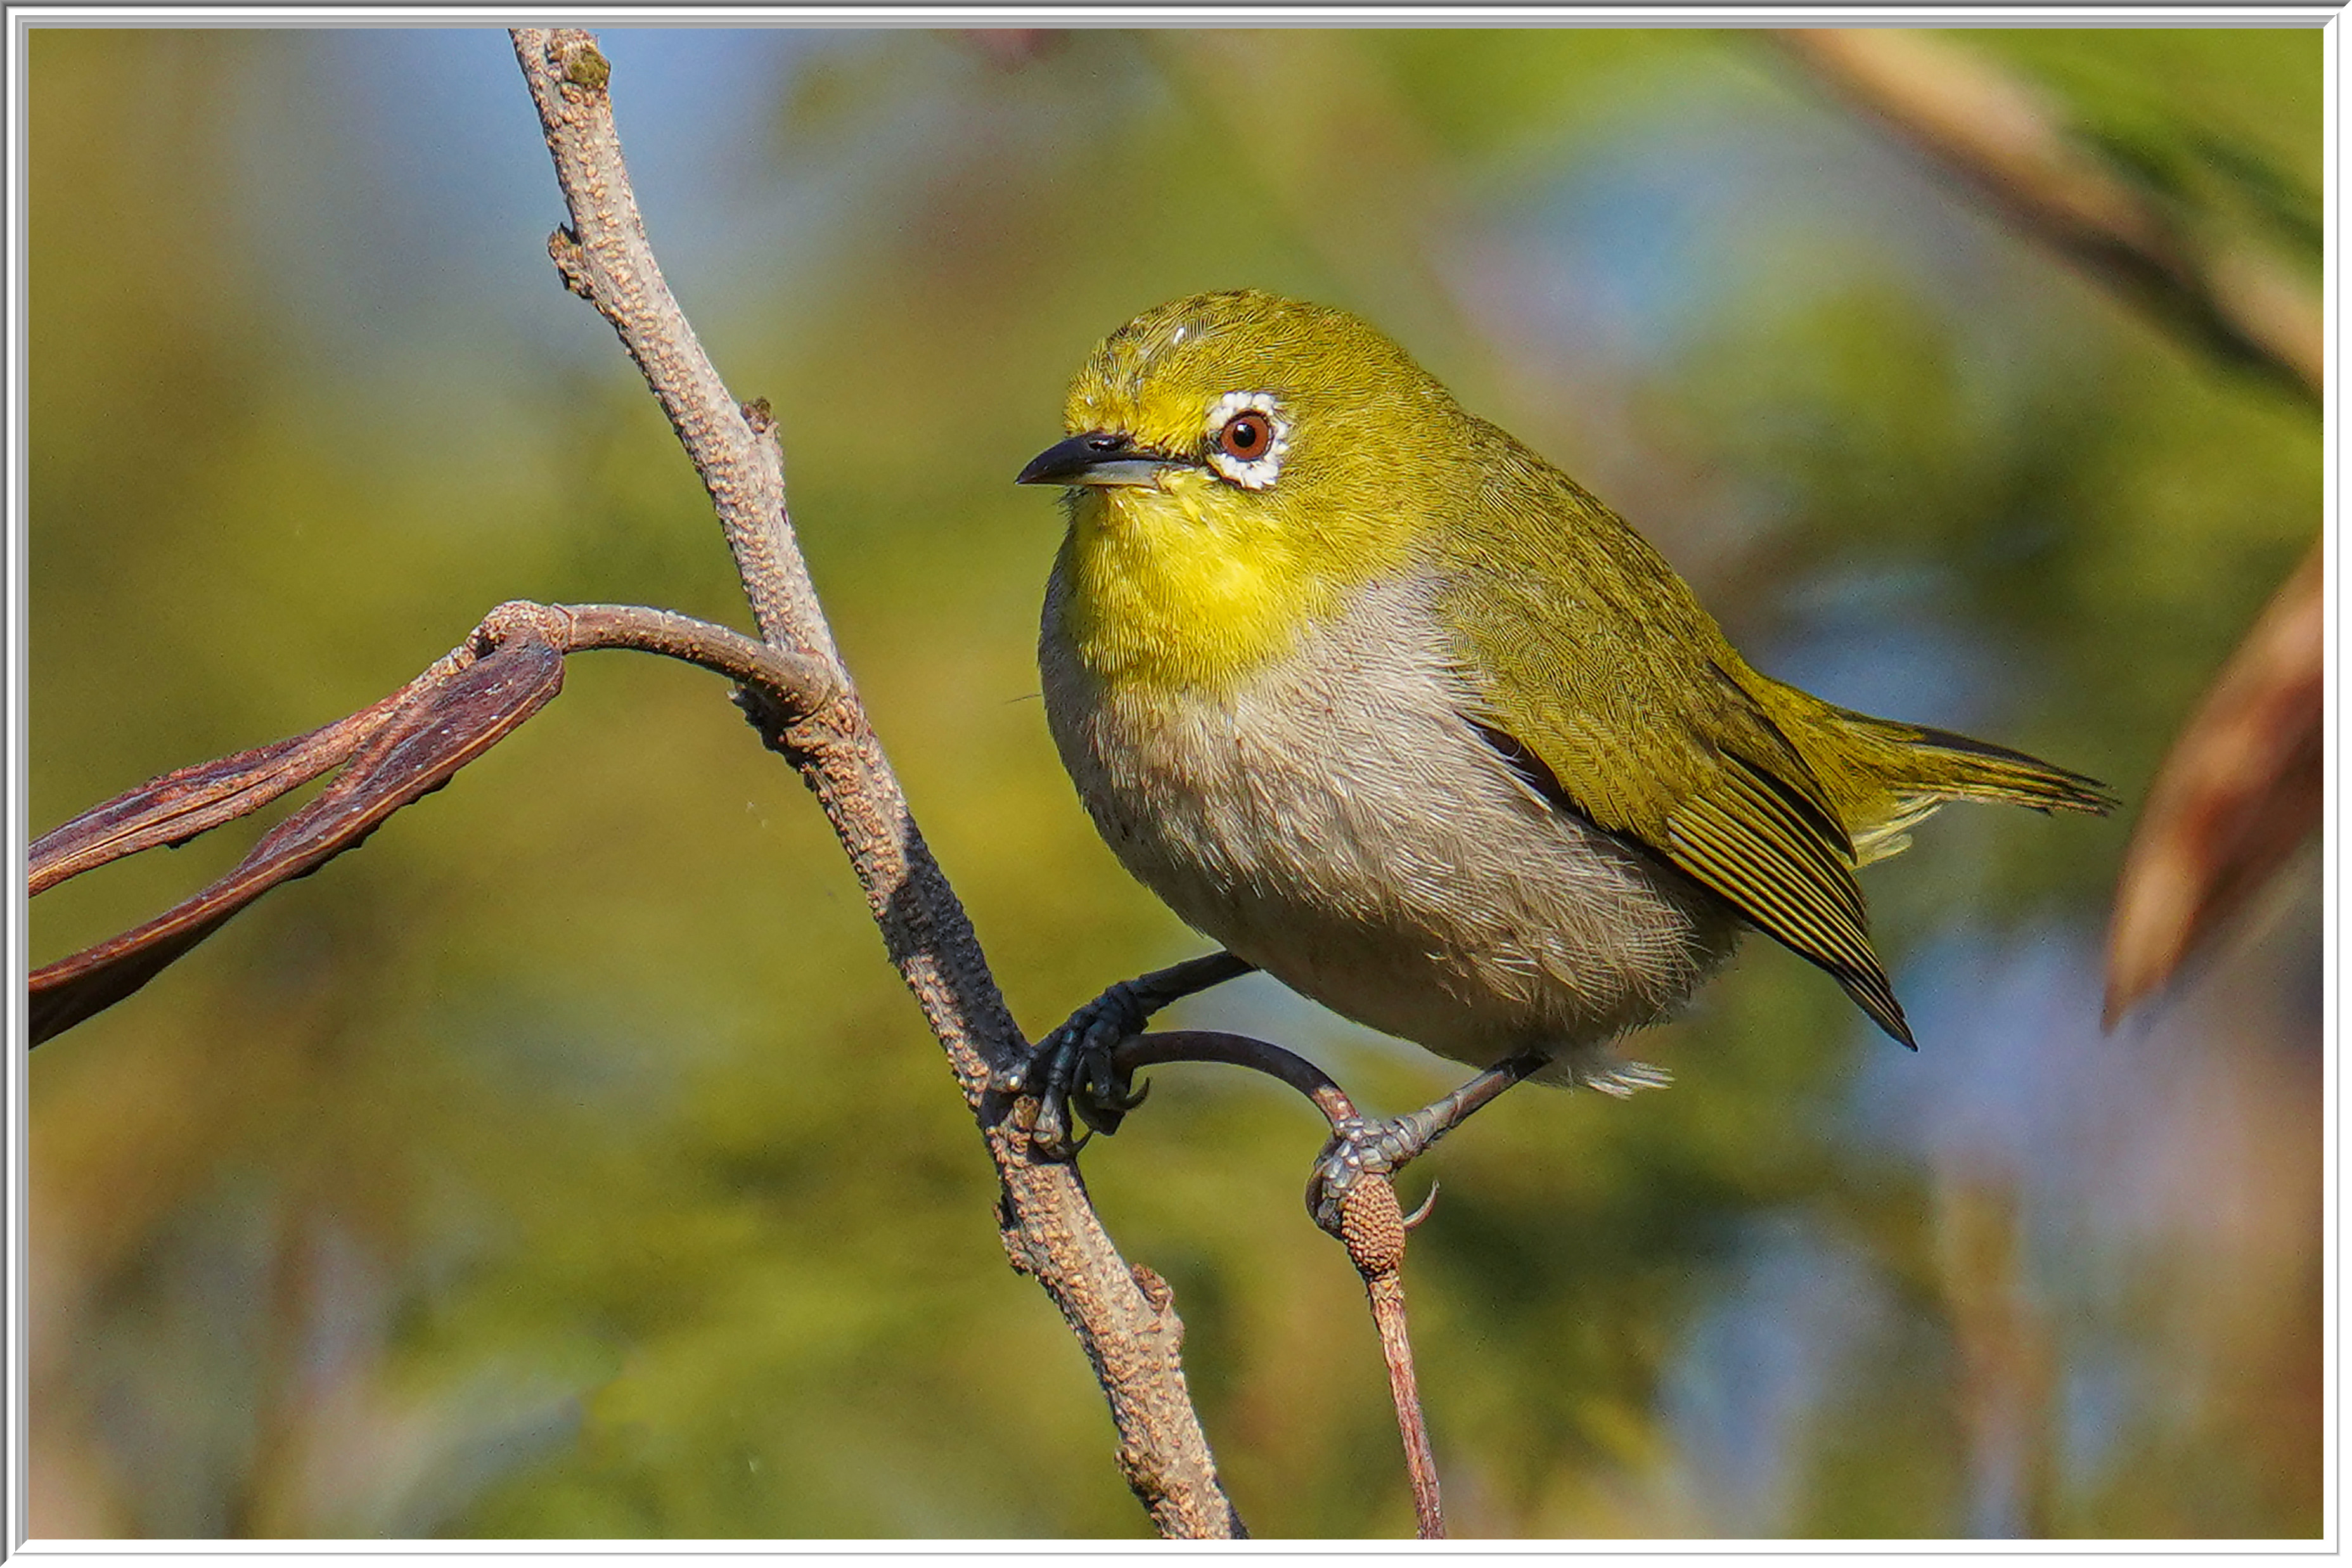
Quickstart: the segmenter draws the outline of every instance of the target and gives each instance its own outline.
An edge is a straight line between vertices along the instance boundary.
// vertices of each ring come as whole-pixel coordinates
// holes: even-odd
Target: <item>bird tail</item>
[[[2119,803],[2100,782],[2024,752],[1948,731],[1898,723],[1842,710],[1838,716],[1866,733],[1884,760],[1878,773],[1893,798],[1886,816],[1853,833],[1858,864],[1866,864],[1896,853],[1908,844],[1908,830],[1950,799],[2011,803],[2043,812],[2061,810],[2104,815]]]

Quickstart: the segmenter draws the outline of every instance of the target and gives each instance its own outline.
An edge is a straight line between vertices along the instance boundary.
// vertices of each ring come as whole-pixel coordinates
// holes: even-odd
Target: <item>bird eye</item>
[[[1289,444],[1289,425],[1274,394],[1263,391],[1227,393],[1208,411],[1204,456],[1209,467],[1227,482],[1245,489],[1263,490],[1277,481]]]
[[[1227,456],[1244,462],[1252,461],[1263,456],[1273,439],[1272,423],[1268,415],[1256,409],[1236,415],[1224,424],[1218,436],[1219,448]]]

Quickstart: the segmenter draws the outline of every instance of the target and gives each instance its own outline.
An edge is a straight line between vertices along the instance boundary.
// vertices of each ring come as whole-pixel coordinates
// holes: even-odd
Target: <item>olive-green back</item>
[[[1651,853],[1724,898],[1753,924],[1835,976],[1870,1016],[1896,1039],[1912,1044],[1904,1016],[1868,941],[1865,905],[1855,880],[1852,816],[1876,803],[1837,799],[1808,755],[1801,707],[1775,717],[1757,693],[1767,683],[1748,668],[1668,564],[1612,510],[1498,429],[1465,415],[1468,434],[1450,475],[1477,496],[1475,531],[1439,540],[1447,619],[1465,629],[1486,710],[1472,716],[1541,763],[1537,784],[1561,806]]]

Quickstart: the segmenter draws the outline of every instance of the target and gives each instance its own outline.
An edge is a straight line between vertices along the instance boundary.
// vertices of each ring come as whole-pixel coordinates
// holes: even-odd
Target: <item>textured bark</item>
[[[1010,1122],[1011,1100],[989,1089],[997,1072],[1024,1058],[1027,1047],[1002,999],[965,913],[924,842],[840,658],[819,606],[785,509],[781,447],[764,405],[740,405],[729,394],[661,279],[630,191],[607,93],[610,68],[584,30],[516,28],[515,50],[537,105],[572,221],[550,244],[564,282],[606,315],[654,391],[711,494],[764,640],[816,659],[833,681],[833,699],[807,716],[786,716],[746,702],[765,739],[798,768],[844,846],[893,963],[920,1006],[975,1117],[1002,1185],[999,1222],[1013,1266],[1037,1279],[1062,1312],[1096,1370],[1118,1430],[1119,1467],[1163,1535],[1212,1537],[1241,1534],[1188,1394],[1180,1357],[1181,1331],[1162,1282],[1122,1260],[1091,1207],[1074,1165],[1033,1159],[1028,1140]]]

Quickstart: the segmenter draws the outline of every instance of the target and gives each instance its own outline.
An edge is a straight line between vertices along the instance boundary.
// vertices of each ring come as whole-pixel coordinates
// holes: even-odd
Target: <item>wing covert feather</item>
[[[1470,720],[1541,763],[1562,805],[1623,840],[1635,843],[1727,900],[1749,922],[1833,976],[1873,1020],[1906,1047],[1915,1041],[1869,942],[1853,841],[1804,756],[1734,672],[1746,667],[1666,563],[1610,510],[1528,454],[1525,486],[1489,487],[1480,500],[1501,516],[1478,533],[1491,552],[1446,563],[1455,589],[1444,606],[1471,645],[1464,673],[1478,698]],[[1551,506],[1524,504],[1549,489]]]

